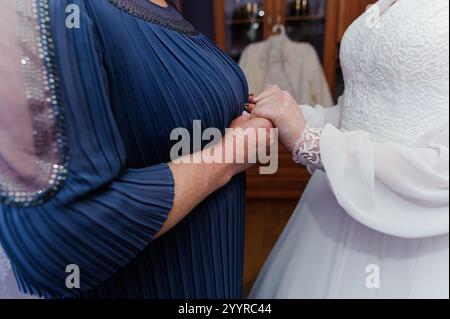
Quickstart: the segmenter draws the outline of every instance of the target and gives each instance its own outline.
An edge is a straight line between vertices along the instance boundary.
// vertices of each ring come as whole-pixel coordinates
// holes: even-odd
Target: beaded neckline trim
[[[139,3],[135,0],[109,0],[112,4],[121,10],[146,21],[160,26],[167,29],[191,36],[195,36],[200,33],[194,28],[192,24],[185,20],[184,19],[180,20],[171,19],[163,16]]]

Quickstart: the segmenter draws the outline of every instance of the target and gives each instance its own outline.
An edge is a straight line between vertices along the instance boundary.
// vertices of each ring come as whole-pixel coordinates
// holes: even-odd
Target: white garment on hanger
[[[313,46],[307,43],[292,42],[286,35],[273,36],[263,42],[249,45],[244,51],[240,61],[240,65],[246,75],[250,92],[257,94],[262,92],[269,84],[277,84],[281,88],[290,92],[299,104],[331,106],[334,104],[330,92],[320,61]]]

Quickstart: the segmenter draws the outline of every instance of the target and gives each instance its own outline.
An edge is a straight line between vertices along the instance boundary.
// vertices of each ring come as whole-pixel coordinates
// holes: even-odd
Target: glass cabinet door
[[[311,43],[316,49],[321,59],[323,59],[325,27],[325,18],[326,0],[285,0],[285,18],[286,32],[290,39],[294,41],[307,42]]]
[[[275,26],[282,25],[290,39],[297,42],[307,42],[313,45],[321,61],[324,61],[324,69],[332,91],[335,89],[337,64],[336,39],[335,33],[338,25],[339,4],[350,0],[214,0],[216,42],[220,48],[224,49],[235,61],[239,61],[243,51],[249,44],[262,41],[274,34],[278,34],[282,28],[275,28]]]
[[[227,50],[231,57],[237,61],[240,57],[245,47],[251,43],[262,41],[265,36],[265,29],[264,27],[266,22],[268,3],[271,0],[225,0],[224,7],[225,5],[226,42]]]

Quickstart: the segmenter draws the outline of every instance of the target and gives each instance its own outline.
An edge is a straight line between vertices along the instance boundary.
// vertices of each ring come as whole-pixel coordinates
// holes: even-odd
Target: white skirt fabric
[[[449,235],[418,239],[406,239],[387,235],[364,226],[348,215],[338,204],[328,185],[326,175],[322,172],[316,172],[306,190],[298,206],[260,274],[250,294],[251,299],[350,299],[449,298]]]

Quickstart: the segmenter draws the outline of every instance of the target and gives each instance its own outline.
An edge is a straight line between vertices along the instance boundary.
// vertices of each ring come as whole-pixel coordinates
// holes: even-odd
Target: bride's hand
[[[279,137],[281,142],[288,150],[292,152],[297,141],[300,137],[307,126],[307,123],[298,104],[294,99],[289,92],[281,90],[278,86],[274,85],[275,86],[270,86],[262,93],[256,97],[257,104],[253,109],[251,115],[252,118],[264,118],[269,120],[273,123],[274,127],[278,128]]]

